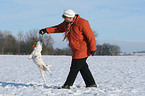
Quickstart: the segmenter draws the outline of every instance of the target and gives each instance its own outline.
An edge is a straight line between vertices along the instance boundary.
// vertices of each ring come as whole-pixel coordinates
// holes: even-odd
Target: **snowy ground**
[[[50,76],[49,73],[46,74],[47,84],[45,87],[43,84],[43,80],[37,67],[32,61],[27,59],[28,56],[21,56],[15,55],[17,56],[9,55],[0,55],[0,96],[145,96],[145,56],[114,56],[116,57],[110,56],[99,56],[89,57],[87,61],[94,77],[96,82],[97,82],[98,88],[85,88],[85,85],[80,74],[78,74],[77,78],[74,84],[71,89],[56,89],[60,86],[63,85],[64,81],[65,81],[68,74],[70,65],[71,57],[69,56],[43,56],[43,59],[46,64],[49,64],[53,66],[50,69],[54,75]]]

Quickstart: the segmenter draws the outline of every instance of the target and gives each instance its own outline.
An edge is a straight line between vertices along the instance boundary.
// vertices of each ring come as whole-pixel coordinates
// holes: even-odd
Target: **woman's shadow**
[[[34,84],[28,84],[20,83],[8,82],[4,82],[0,81],[0,86],[3,87],[9,86],[13,86],[18,88],[19,87],[40,87],[41,86],[42,87],[43,86],[44,88],[51,89],[49,88],[53,89],[57,89],[59,87],[57,86],[47,86]]]

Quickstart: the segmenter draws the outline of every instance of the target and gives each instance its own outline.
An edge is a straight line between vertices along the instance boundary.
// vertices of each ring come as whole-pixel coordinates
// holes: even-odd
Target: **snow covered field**
[[[62,86],[68,74],[71,60],[71,56],[43,56],[44,63],[52,65],[50,69],[54,75],[50,76],[48,72],[45,76],[47,80],[47,84],[45,87],[43,84],[43,80],[39,71],[39,70],[32,60],[27,60],[28,56],[8,55],[0,55],[0,96],[145,96],[145,56],[99,56],[89,57],[87,61],[91,70],[96,82],[97,82],[98,88],[85,88],[85,85],[80,74],[78,74],[77,78],[74,84],[71,89],[56,89],[60,86]]]

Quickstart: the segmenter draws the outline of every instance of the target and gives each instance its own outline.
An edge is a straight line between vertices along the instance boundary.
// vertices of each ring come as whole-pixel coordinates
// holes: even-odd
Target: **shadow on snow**
[[[42,86],[47,89],[57,89],[59,87],[57,86],[52,86],[54,85],[50,86],[41,85],[33,84],[27,84],[21,83],[7,82],[1,82],[0,80],[0,86],[3,87],[9,86],[20,87],[42,87]]]

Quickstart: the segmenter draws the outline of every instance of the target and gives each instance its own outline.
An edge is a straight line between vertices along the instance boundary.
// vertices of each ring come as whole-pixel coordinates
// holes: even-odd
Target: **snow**
[[[69,56],[43,56],[43,59],[45,63],[52,66],[50,69],[54,75],[50,76],[49,73],[46,73],[45,76],[47,80],[47,84],[45,87],[43,84],[43,79],[38,68],[33,62],[32,60],[27,60],[28,56],[24,55],[0,55],[0,96],[145,96],[145,56],[97,56],[89,57],[87,61],[89,65],[91,71],[94,77],[96,82],[97,82],[98,88],[86,88],[83,80],[82,79],[81,75],[79,73],[74,84],[71,88],[72,89],[56,89],[60,86],[62,86],[65,81],[69,71],[71,61],[71,57]]]

